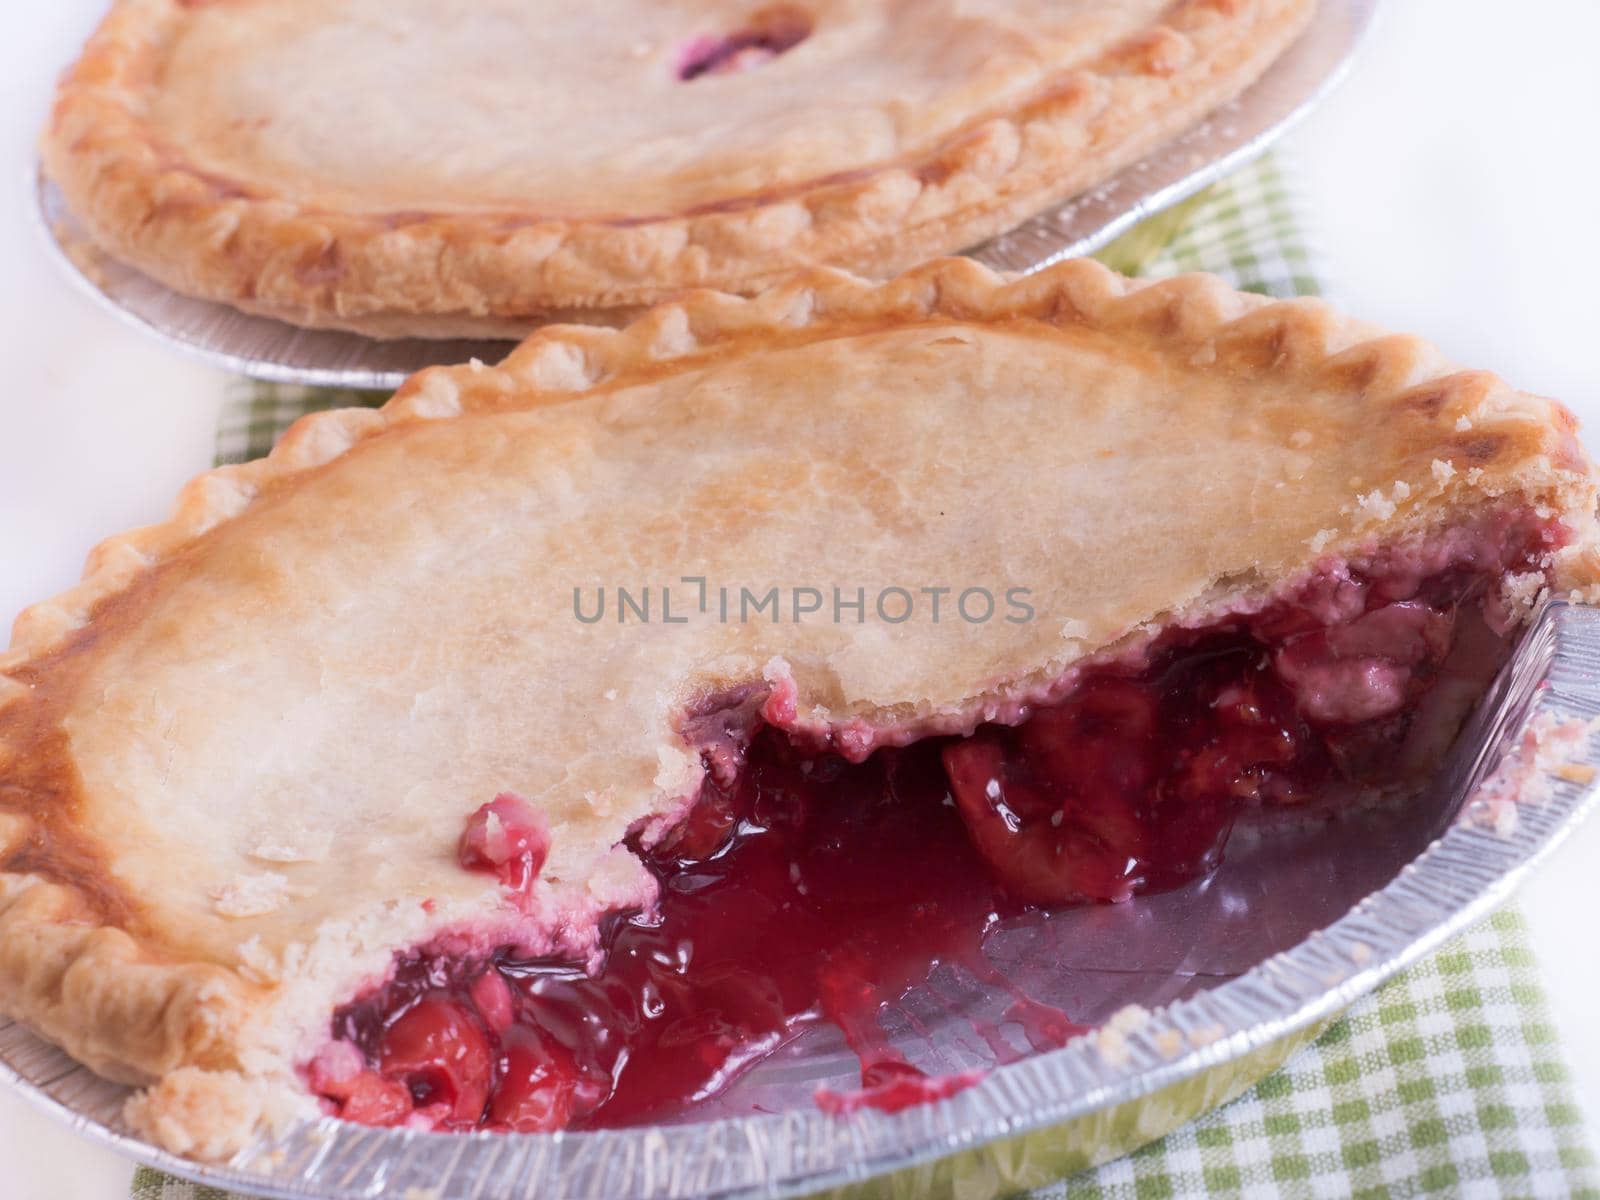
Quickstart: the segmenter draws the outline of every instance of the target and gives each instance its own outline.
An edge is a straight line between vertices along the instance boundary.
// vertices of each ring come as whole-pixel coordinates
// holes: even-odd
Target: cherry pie
[[[1239,94],[1309,21],[1315,0],[928,0],[912,3],[619,0],[586,4],[525,0],[119,0],[63,82],[43,148],[47,169],[99,246],[179,291],[307,326],[339,327],[381,336],[521,336],[540,315],[604,319],[698,285],[750,294],[816,264],[887,276],[936,254],[960,251],[1106,179]]]
[[[199,476],[169,522],[105,541],[75,591],[24,612],[0,668],[0,1008],[138,1093],[127,1116],[143,1134],[193,1157],[226,1156],[256,1129],[317,1112],[413,1128],[533,1131],[655,1121],[710,1095],[810,1022],[833,1021],[862,1059],[861,1089],[818,1095],[831,1111],[937,1100],[973,1077],[928,1078],[876,1028],[876,1012],[941,957],[987,971],[982,939],[994,921],[1032,907],[1121,900],[1210,870],[1236,820],[1399,796],[1432,768],[1541,593],[1590,597],[1596,584],[1596,477],[1564,408],[1445,362],[1424,344],[1340,319],[1317,301],[1267,302],[1198,276],[1145,285],[1078,261],[1014,283],[951,259],[877,286],[829,272],[747,299],[701,291],[617,331],[569,325],[535,334],[502,363],[421,372],[382,409],[320,413],[297,422],[268,459]],[[1082,1031],[1020,993],[1009,1016],[1040,1049]]]

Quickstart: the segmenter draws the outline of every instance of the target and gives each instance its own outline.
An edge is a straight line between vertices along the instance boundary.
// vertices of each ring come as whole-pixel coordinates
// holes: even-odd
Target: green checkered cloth
[[[1288,1198],[1445,1196],[1600,1197],[1600,1183],[1520,914],[1504,910],[1363,1000],[1276,1073],[1233,1102],[1127,1157],[1030,1193],[1028,1200],[1148,1200],[1199,1196]],[[1176,208],[1144,222],[1099,255],[1121,271],[1156,276],[1196,270],[1214,271],[1240,288],[1281,296],[1316,293],[1318,272],[1295,216],[1298,206],[1277,162],[1268,157]],[[290,421],[310,410],[382,400],[371,393],[240,382],[232,390],[218,431],[218,462],[241,461],[264,454]],[[133,1182],[133,1200],[229,1200],[222,1193],[141,1169]]]

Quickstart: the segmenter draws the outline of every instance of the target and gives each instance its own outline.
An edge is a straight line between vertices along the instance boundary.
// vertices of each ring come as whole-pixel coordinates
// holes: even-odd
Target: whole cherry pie
[[[830,1111],[935,1101],[974,1078],[925,1076],[876,1026],[879,1007],[951,955],[984,969],[983,937],[995,921],[1032,908],[1113,901],[1189,881],[1217,864],[1233,824],[1285,809],[1315,815],[1405,795],[1435,766],[1540,595],[1591,596],[1596,582],[1596,477],[1564,408],[1450,364],[1420,342],[1340,319],[1317,301],[1267,302],[1199,276],[1141,285],[1080,261],[1014,283],[955,259],[876,285],[826,272],[748,300],[702,291],[616,331],[569,325],[535,334],[497,368],[476,364],[418,374],[385,407],[305,417],[266,459],[198,477],[168,522],[105,541],[75,591],[24,612],[0,668],[0,1007],[109,1077],[140,1086],[127,1117],[142,1134],[196,1158],[227,1155],[259,1129],[319,1112],[374,1125],[529,1132],[626,1124],[685,1114],[809,1024],[833,1022],[862,1060],[860,1090],[818,1094]],[[1010,1015],[1042,1049],[1082,1031],[1021,994]]]
[[[551,313],[602,320],[699,285],[749,294],[818,264],[886,277],[934,254],[958,252],[1106,179],[1229,101],[1258,77],[1308,23],[1315,0],[829,0],[765,4],[755,0],[473,0],[119,0],[63,82],[43,146],[46,168],[98,245],[176,290],[306,326],[345,328],[380,336],[519,336]]]

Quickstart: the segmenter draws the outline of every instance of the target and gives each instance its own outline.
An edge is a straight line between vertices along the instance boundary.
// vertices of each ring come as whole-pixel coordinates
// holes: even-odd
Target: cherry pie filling
[[[1112,900],[1177,886],[1215,868],[1235,819],[1248,809],[1294,809],[1332,816],[1351,797],[1409,790],[1434,766],[1511,647],[1502,581],[1534,569],[1565,537],[1559,524],[1516,513],[1448,538],[1430,552],[1377,553],[1359,568],[1329,567],[1272,605],[1194,629],[1170,628],[1137,652],[1083,669],[1063,697],[1013,725],[879,749],[861,763],[800,749],[778,729],[756,730],[736,772],[717,771],[684,821],[653,847],[631,841],[661,886],[656,911],[615,914],[603,931],[604,963],[594,975],[570,962],[520,957],[508,949],[474,961],[425,947],[399,957],[391,978],[335,1013],[332,1042],[305,1070],[329,1111],[351,1121],[457,1130],[539,1131],[609,1127],[680,1117],[812,1024],[833,1024],[861,1061],[861,1090],[816,1095],[830,1112],[870,1105],[891,1110],[953,1093],[982,1074],[928,1077],[888,1042],[877,1016],[940,962],[957,962],[1014,1001],[1006,1016],[1034,1051],[1059,1046],[1085,1029],[1014,990],[984,956],[984,938],[997,923],[1031,909]],[[462,866],[496,873],[514,897],[538,874],[548,842],[539,814],[510,794],[480,808],[461,839]],[[1018,1054],[996,1028],[983,1030],[999,1062]]]
[[[810,35],[813,26],[810,16],[800,9],[785,5],[777,5],[756,12],[746,28],[724,35],[695,37],[683,47],[679,55],[678,78],[685,83],[704,76],[735,74],[761,65],[791,50]]]

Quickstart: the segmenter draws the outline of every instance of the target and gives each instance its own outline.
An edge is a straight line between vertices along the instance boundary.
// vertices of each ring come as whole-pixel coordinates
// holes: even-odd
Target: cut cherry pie
[[[939,253],[958,252],[1108,178],[1241,93],[1306,26],[1315,0],[810,0],[795,4],[701,0],[473,0],[119,0],[63,82],[43,148],[47,170],[99,246],[179,291],[296,323],[387,336],[522,335],[540,315],[609,317],[697,285],[751,293],[816,264],[887,276]]]
[[[142,1086],[128,1117],[144,1134],[195,1157],[225,1155],[261,1126],[320,1111],[375,1125],[528,1131],[619,1125],[683,1113],[810,1023],[834,1022],[862,1060],[861,1089],[817,1097],[834,1111],[935,1100],[972,1080],[924,1076],[877,1028],[876,1013],[941,958],[988,973],[982,940],[994,921],[1033,907],[1116,901],[1193,878],[1216,864],[1235,820],[1275,809],[1318,813],[1407,791],[1435,765],[1540,594],[1589,596],[1596,578],[1595,476],[1564,409],[1443,361],[1421,342],[1344,321],[1317,301],[1266,302],[1200,276],[1138,285],[1080,261],[1010,284],[957,259],[875,286],[827,272],[749,300],[698,292],[619,331],[552,327],[502,363],[425,371],[383,408],[308,416],[263,460],[201,475],[168,522],[105,542],[76,590],[24,612],[0,669],[0,1007],[108,1076]],[[1009,1015],[1041,1049],[1081,1030],[1020,993]]]

